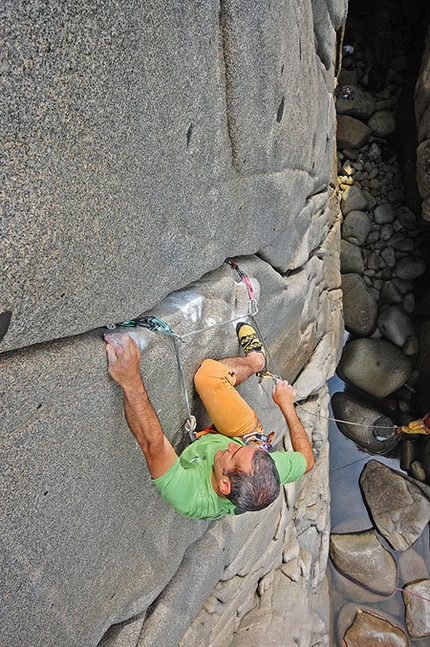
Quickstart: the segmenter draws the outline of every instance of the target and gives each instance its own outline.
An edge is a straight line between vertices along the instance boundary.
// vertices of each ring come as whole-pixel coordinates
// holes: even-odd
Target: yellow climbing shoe
[[[262,378],[267,374],[267,358],[263,343],[259,338],[254,328],[250,325],[243,322],[239,322],[236,327],[236,332],[239,342],[243,349],[245,356],[252,352],[262,353],[265,361],[262,371],[256,373],[257,377]]]

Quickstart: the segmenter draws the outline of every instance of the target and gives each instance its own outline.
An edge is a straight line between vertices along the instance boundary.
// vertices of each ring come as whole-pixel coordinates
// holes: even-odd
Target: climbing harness
[[[272,451],[272,445],[275,435],[273,431],[268,435],[255,431],[255,429],[258,425],[258,421],[254,429],[250,432],[240,437],[245,444],[262,449],[267,452]],[[194,434],[194,439],[196,440],[210,433],[221,434],[212,424],[211,426]]]

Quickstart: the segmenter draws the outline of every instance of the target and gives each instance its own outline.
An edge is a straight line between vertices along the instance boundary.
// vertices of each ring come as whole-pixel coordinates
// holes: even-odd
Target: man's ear
[[[223,475],[219,481],[219,487],[220,491],[223,496],[227,496],[230,494],[231,490],[231,483],[229,477],[225,475]]]

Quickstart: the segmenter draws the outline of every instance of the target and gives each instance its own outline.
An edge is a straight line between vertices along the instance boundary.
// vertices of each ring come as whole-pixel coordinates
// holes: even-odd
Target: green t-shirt
[[[217,451],[227,449],[229,443],[233,441],[243,446],[243,441],[239,438],[231,438],[215,433],[210,433],[189,445],[166,473],[152,481],[160,492],[164,500],[171,504],[174,509],[184,516],[197,519],[212,520],[220,519],[227,515],[235,514],[235,506],[227,499],[218,496],[213,489],[211,481],[211,474],[214,460],[214,456]],[[306,460],[300,452],[272,452],[270,456],[274,459],[282,484],[294,481],[303,475],[306,469]]]

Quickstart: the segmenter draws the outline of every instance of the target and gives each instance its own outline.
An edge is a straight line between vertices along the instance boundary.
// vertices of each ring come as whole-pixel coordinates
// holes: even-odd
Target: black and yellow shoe
[[[243,349],[246,357],[250,353],[255,352],[262,353],[265,361],[263,369],[255,375],[261,379],[267,374],[267,356],[262,342],[259,338],[254,328],[250,325],[243,322],[239,322],[236,327],[236,332],[239,342]]]

